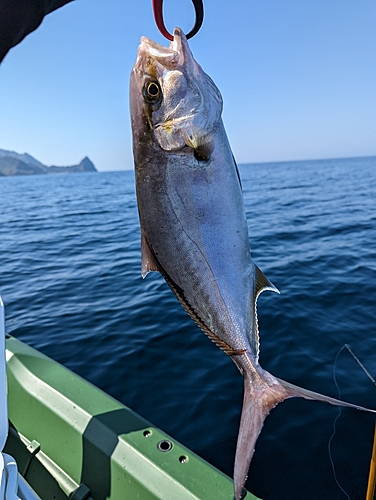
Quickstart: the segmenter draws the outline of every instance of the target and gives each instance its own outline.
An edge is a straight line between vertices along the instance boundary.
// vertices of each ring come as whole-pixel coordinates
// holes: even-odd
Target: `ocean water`
[[[231,476],[242,398],[242,379],[235,366],[190,320],[158,273],[151,273],[143,280],[140,273],[140,235],[133,172],[0,178],[0,292],[5,303],[7,332],[47,354],[111,394],[224,471]],[[376,157],[366,158],[242,165],[241,172],[253,259],[280,290],[282,294],[262,293],[258,305],[261,341],[261,365],[282,379],[338,398],[339,393],[333,378],[336,354],[347,343],[373,377],[376,377]],[[335,480],[327,447],[339,409],[323,403],[294,399],[281,403],[267,419],[257,445],[246,487],[265,500],[364,499],[365,495],[374,428],[374,415],[344,408],[339,418],[330,450],[338,481],[349,496],[344,495]],[[335,372],[341,398],[365,406],[376,408],[376,388],[345,347],[338,355]]]

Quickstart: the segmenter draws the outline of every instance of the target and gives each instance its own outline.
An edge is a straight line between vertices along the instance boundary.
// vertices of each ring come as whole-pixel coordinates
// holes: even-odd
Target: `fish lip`
[[[170,67],[176,66],[178,62],[179,58],[179,53],[174,50],[170,47],[168,47],[161,45],[147,37],[143,36],[140,38],[139,53],[145,52],[149,54],[157,61],[161,63],[165,66]]]
[[[144,50],[159,62],[163,64],[166,67],[175,67],[183,63],[184,59],[192,57],[186,36],[181,28],[175,26],[173,35],[173,39],[168,47],[162,45],[143,35],[140,40],[140,47],[141,51]]]
[[[181,28],[175,26],[173,35],[173,39],[170,44],[170,48],[176,52],[181,52],[183,44],[187,44],[188,43],[184,33]]]
[[[141,36],[140,43],[145,43],[148,45],[152,46],[157,49],[163,51],[168,50],[172,50],[176,51],[180,50],[183,43],[188,43],[187,39],[182,29],[178,27],[174,27],[173,39],[170,43],[169,47],[164,46],[145,36]]]
[[[140,45],[142,46],[146,45],[148,49],[154,49],[155,51],[163,53],[168,52],[172,52],[172,48],[164,46],[145,36],[140,37]]]

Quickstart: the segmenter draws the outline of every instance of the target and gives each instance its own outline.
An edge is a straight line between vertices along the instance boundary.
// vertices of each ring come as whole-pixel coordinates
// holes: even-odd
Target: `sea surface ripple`
[[[0,293],[6,306],[6,331],[59,361],[144,416],[231,476],[242,400],[242,379],[232,362],[209,341],[184,312],[158,273],[150,273],[144,281],[140,273],[140,237],[133,171],[57,176],[7,177],[0,178]],[[282,379],[338,398],[333,376],[334,360],[340,348],[348,344],[374,378],[376,373],[376,157],[244,165],[240,166],[253,260],[280,290],[282,295],[263,293],[258,304],[261,341],[261,365]],[[267,419],[256,448],[247,485],[250,490],[265,500],[346,499],[334,479],[327,446],[338,409],[323,403],[292,399],[278,406]],[[373,437],[374,416],[348,408],[342,412],[332,444],[332,456],[338,480],[352,500],[364,499]],[[376,409],[376,388],[345,348],[338,357],[335,374],[342,399]]]

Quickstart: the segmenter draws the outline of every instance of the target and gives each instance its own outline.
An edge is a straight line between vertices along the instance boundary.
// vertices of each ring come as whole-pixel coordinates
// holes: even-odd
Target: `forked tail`
[[[348,407],[371,412],[376,413],[376,411],[352,404],[298,387],[275,377],[258,366],[257,372],[260,378],[251,380],[246,374],[244,378],[244,392],[243,405],[237,444],[234,469],[234,500],[240,500],[242,497],[242,492],[248,473],[249,466],[253,455],[257,439],[262,429],[263,424],[266,417],[273,408],[279,403],[290,397],[302,397],[306,399],[322,401],[327,402],[334,405]]]

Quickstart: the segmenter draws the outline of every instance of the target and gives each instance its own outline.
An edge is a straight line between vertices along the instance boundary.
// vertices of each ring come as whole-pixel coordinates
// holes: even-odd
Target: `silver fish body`
[[[265,418],[271,409],[288,397],[299,396],[347,406],[351,405],[294,386],[275,377],[261,368],[258,362],[259,342],[256,309],[257,296],[264,290],[277,290],[253,263],[250,252],[248,231],[239,176],[221,118],[222,99],[218,89],[193,58],[183,32],[177,27],[169,49],[142,36],[136,62],[131,73],[130,100],[137,196],[142,238],[142,273],[144,277],[149,271],[160,271],[182,305],[198,325],[218,347],[231,357],[244,377],[244,399],[234,469],[234,498],[240,499],[257,438],[260,432]]]
[[[254,320],[253,312],[249,306],[253,299],[254,266],[249,255],[248,235],[238,180],[234,169],[222,169],[222,160],[217,162],[213,157],[203,165],[192,154],[184,156],[171,154],[162,161],[158,161],[159,174],[153,175],[156,169],[155,164],[148,163],[136,171],[138,206],[149,206],[149,210],[140,212],[143,242],[158,263],[158,267],[178,295],[181,301],[209,331],[218,337],[218,343],[230,351],[249,350],[248,327]],[[229,153],[220,141],[224,137],[223,126],[216,139],[222,147],[220,153]],[[231,197],[223,196],[220,186],[232,193]],[[144,266],[144,273],[150,270]]]
[[[143,37],[139,51],[138,60],[132,72],[131,87],[131,107],[137,194],[143,241],[143,276],[150,270],[162,271],[171,286],[180,291],[179,299],[202,324],[226,352],[252,351],[256,357],[258,349],[253,335],[256,319],[253,305],[255,296],[255,267],[250,255],[248,232],[239,177],[220,115],[222,108],[221,96],[214,84],[191,57],[188,62],[195,68],[191,70],[196,83],[198,74],[202,79],[201,89],[186,84],[190,74],[186,74],[187,57],[177,61],[167,72],[173,73],[175,86],[185,82],[186,92],[179,95],[179,100],[187,101],[199,93],[200,100],[206,98],[216,110],[182,109],[191,118],[180,124],[180,130],[174,130],[175,136],[180,135],[181,141],[176,139],[177,149],[162,149],[161,144],[166,147],[167,140],[161,142],[155,136],[155,129],[162,130],[167,136],[173,132],[162,125],[168,120],[181,120],[181,114],[166,96],[171,89],[165,85],[166,69],[161,63],[145,65],[150,50],[157,49],[155,44]],[[167,102],[164,123],[148,123],[148,109],[140,109],[140,90],[150,81],[154,81],[156,72],[164,98]],[[190,145],[195,142],[202,149],[208,148],[210,153],[209,159],[202,159]],[[189,51],[188,44],[180,30],[175,30],[175,39],[184,44],[185,51]],[[148,259],[157,260],[157,269],[148,265]],[[157,47],[162,56],[167,50],[163,47]]]

